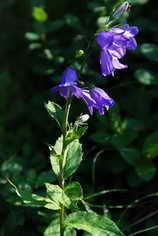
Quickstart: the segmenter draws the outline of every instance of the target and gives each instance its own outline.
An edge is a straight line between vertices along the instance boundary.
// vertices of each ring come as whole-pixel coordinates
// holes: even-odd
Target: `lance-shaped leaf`
[[[65,225],[70,228],[75,228],[77,229],[86,231],[90,233],[94,236],[124,236],[124,235],[113,221],[107,217],[101,216],[96,214],[96,213],[80,211],[80,212],[73,213],[67,216],[66,220],[65,221]]]
[[[22,201],[22,202],[25,206],[34,207],[40,207],[45,206],[46,203],[47,205],[47,198],[44,197],[36,194],[34,194],[31,192],[26,190],[22,190],[17,187],[13,182],[12,184],[12,181],[8,179],[8,181],[12,186],[15,190],[16,194],[19,196]]]
[[[79,166],[81,161],[82,161],[82,156],[83,156],[81,144],[80,144],[78,139],[77,139],[73,141],[67,146],[67,147],[65,151],[64,157],[65,161],[64,172],[64,177],[66,178],[70,176],[76,171]]]

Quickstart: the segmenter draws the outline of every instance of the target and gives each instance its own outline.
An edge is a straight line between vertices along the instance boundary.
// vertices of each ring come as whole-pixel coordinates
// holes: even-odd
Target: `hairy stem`
[[[65,145],[65,140],[67,131],[68,123],[68,118],[70,110],[71,102],[72,98],[71,97],[69,98],[68,99],[66,103],[64,116],[63,127],[62,134],[63,132],[63,139],[62,154],[62,158],[59,163],[60,167],[59,182],[60,187],[63,189],[64,189],[64,159]],[[65,212],[63,204],[62,206],[61,204],[61,208],[59,212],[60,231],[60,236],[64,236],[64,216]]]

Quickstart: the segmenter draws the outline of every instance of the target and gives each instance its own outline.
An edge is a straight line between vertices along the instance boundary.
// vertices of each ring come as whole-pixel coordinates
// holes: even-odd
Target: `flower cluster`
[[[128,24],[125,24],[123,28],[114,27],[108,32],[101,32],[96,35],[96,40],[101,49],[100,60],[101,70],[103,77],[114,73],[115,69],[122,69],[127,68],[127,65],[122,64],[119,60],[125,56],[127,49],[133,50],[137,47],[137,43],[134,37],[138,32],[138,28],[135,26],[130,27]],[[57,92],[66,99],[71,96],[74,96],[79,99],[83,99],[86,104],[91,115],[93,114],[94,110],[98,111],[100,115],[104,115],[105,111],[112,107],[115,102],[112,98],[110,98],[106,92],[100,88],[94,88],[89,90],[78,87],[77,82],[78,79],[76,71],[72,68],[67,68],[63,73],[62,77],[59,84],[51,89],[53,93]],[[119,15],[128,9],[128,4],[124,4],[117,10],[119,11],[114,14]]]
[[[126,49],[133,50],[138,46],[134,37],[138,32],[138,28],[135,26],[131,27],[127,24],[122,28],[118,28],[116,27],[112,28],[110,32],[101,32],[97,35],[96,39],[98,44],[101,48],[100,61],[102,75],[106,76],[112,74],[115,70],[116,69],[123,69],[128,67],[128,66],[121,63],[119,61],[126,53]]]
[[[111,108],[114,103],[113,99],[109,97],[107,93],[105,93],[105,91],[99,88],[94,88],[90,90],[86,90],[82,89],[77,86],[77,82],[78,78],[75,70],[71,68],[67,68],[63,73],[60,83],[56,86],[51,89],[51,92],[57,92],[66,99],[70,96],[72,96],[74,95],[75,97],[83,99],[87,105],[88,108],[91,115],[93,114],[93,110],[95,109],[98,110],[99,114],[102,115],[105,113],[105,108],[107,109]]]

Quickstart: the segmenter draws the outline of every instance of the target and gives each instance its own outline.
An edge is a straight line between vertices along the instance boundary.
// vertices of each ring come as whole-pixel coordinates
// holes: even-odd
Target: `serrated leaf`
[[[150,134],[146,139],[143,146],[143,153],[148,159],[152,159],[158,156],[158,132],[153,132],[155,133]]]
[[[60,231],[59,220],[53,220],[49,225],[44,232],[44,236],[60,236]],[[76,233],[74,229],[66,228],[64,234],[64,236],[76,236]]]
[[[156,169],[155,165],[150,161],[144,161],[140,163],[138,164],[140,165],[135,166],[135,170],[138,176],[144,180],[146,181],[150,181],[155,175],[157,170]]]
[[[78,139],[77,139],[73,141],[69,144],[68,145],[65,151],[65,158],[64,156],[65,161],[64,172],[64,177],[66,178],[70,176],[76,171],[79,166],[81,161],[82,161],[82,156],[83,156],[81,144],[80,144]]]
[[[62,204],[63,205],[68,208],[71,203],[70,199],[68,197],[64,192],[58,185],[54,185],[52,184],[46,183],[47,194],[49,198],[51,201],[49,201],[47,206],[44,206],[50,209],[53,209],[53,207],[54,206],[56,209],[53,210],[55,210],[60,209]],[[51,203],[52,201],[53,206],[52,205],[51,207]]]
[[[141,83],[145,85],[158,85],[158,83],[157,76],[154,76],[154,75],[151,71],[143,69],[140,69],[136,71],[135,74],[136,79]]]
[[[64,115],[64,110],[57,104],[53,102],[50,102],[49,100],[48,104],[45,104],[45,106],[50,116],[55,119],[58,124],[62,130],[63,119]]]
[[[156,44],[152,44],[144,43],[146,44],[142,44],[140,48],[141,53],[149,59],[153,61],[158,62],[158,55],[157,57],[158,53],[158,46]]]
[[[73,213],[67,216],[66,220],[65,221],[65,225],[72,228],[76,228],[77,229],[86,231],[92,234],[92,236],[124,236],[124,235],[119,229],[114,222],[107,217],[101,216],[94,213],[93,213],[81,211],[79,212]]]
[[[75,182],[71,182],[70,184],[65,187],[64,191],[69,198],[73,201],[82,200],[83,198],[83,193],[82,188],[80,184],[81,183]]]
[[[137,149],[131,148],[122,148],[121,150],[120,148],[120,153],[124,160],[129,164],[133,166],[137,165],[139,162],[141,158],[140,157],[140,153]]]

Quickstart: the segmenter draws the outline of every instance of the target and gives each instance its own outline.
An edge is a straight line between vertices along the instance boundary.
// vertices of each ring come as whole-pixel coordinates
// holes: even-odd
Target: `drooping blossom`
[[[121,59],[126,53],[126,49],[133,50],[137,47],[137,43],[134,37],[138,32],[138,27],[134,26],[132,26],[132,27],[127,24],[125,24],[123,28],[115,27],[112,28],[110,32],[101,32],[97,35],[96,39],[98,44],[101,48],[100,61],[102,75],[105,76],[112,74],[115,70],[116,69],[124,69],[128,67],[128,66],[121,63],[120,63],[119,59]]]
[[[73,95],[77,97],[78,98],[80,98],[82,94],[81,87],[80,89],[77,85],[77,81],[78,79],[77,74],[75,70],[71,68],[67,68],[63,73],[63,74],[61,78],[60,83],[56,86],[52,88],[51,87],[51,92],[55,93],[56,92],[60,92],[58,93],[66,99],[71,96]]]
[[[82,89],[77,86],[77,81],[78,79],[77,74],[75,70],[71,68],[67,68],[63,73],[62,77],[59,84],[51,89],[52,94],[53,93],[60,92],[58,93],[66,99],[69,97],[74,95],[75,96],[79,99],[83,99],[86,104],[91,115],[93,114],[93,109],[98,110],[98,111],[100,115],[104,115],[105,111],[112,107],[114,103],[113,99],[109,97],[107,93],[105,93],[105,91],[99,88],[94,88],[90,90]]]
[[[85,101],[87,105],[91,115],[92,114],[94,109],[98,111],[100,115],[104,115],[105,111],[112,107],[115,103],[113,99],[109,97],[109,96],[105,91],[100,88],[94,88],[90,90],[83,90],[82,92],[84,101]],[[93,102],[89,99],[90,97],[93,101]]]

